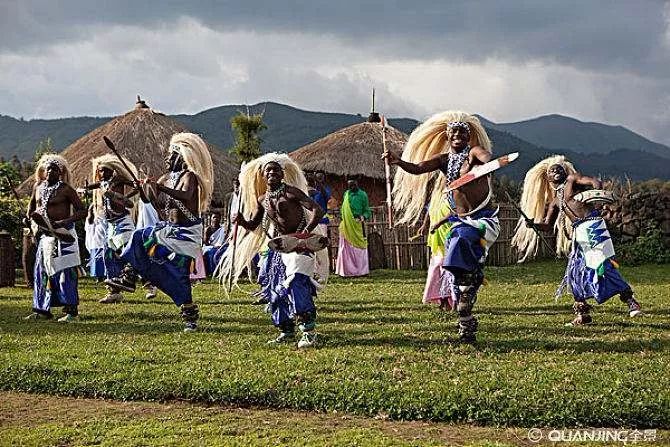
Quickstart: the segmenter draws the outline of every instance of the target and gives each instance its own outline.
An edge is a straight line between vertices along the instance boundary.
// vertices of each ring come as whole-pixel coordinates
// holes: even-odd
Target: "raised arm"
[[[197,199],[198,189],[198,179],[192,172],[188,172],[183,177],[184,181],[182,183],[181,189],[174,189],[166,186],[162,183],[157,183],[157,190],[164,193],[173,198],[180,201],[185,202]]]
[[[580,174],[576,173],[568,176],[567,181],[577,185],[584,186],[589,186],[594,189],[602,189],[602,182],[598,179]]]

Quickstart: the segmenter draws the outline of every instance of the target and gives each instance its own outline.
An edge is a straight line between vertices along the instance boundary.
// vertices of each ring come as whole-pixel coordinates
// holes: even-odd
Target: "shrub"
[[[661,264],[670,263],[670,252],[669,248],[665,242],[661,230],[657,228],[648,228],[643,231],[641,235],[632,242],[621,244],[617,247],[617,257],[624,265],[638,265],[652,263]]]

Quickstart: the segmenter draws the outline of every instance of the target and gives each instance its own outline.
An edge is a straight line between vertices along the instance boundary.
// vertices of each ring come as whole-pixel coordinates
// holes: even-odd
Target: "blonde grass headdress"
[[[527,172],[524,180],[520,205],[523,212],[531,219],[540,219],[544,216],[548,206],[556,196],[556,192],[550,183],[547,175],[550,167],[557,164],[563,166],[568,175],[576,173],[574,166],[561,155],[555,155],[540,161]],[[519,253],[519,262],[524,262],[529,256],[534,258],[539,248],[539,237],[533,229],[526,226],[523,217],[519,218],[513,238],[511,242],[513,247],[516,247]],[[556,231],[556,255],[568,254],[570,250],[570,240],[572,232],[570,220],[565,218],[564,214],[560,213],[554,227]]]
[[[175,134],[171,137],[169,150],[178,152],[181,155],[189,170],[195,174],[198,179],[199,187],[199,210],[201,214],[209,208],[214,187],[213,182],[214,175],[212,158],[206,144],[201,137],[195,134],[183,132]]]
[[[307,181],[301,167],[287,155],[278,153],[269,153],[243,165],[239,174],[240,190],[240,208],[244,210],[245,218],[248,219],[258,211],[258,198],[265,194],[267,190],[267,184],[264,175],[264,167],[269,163],[273,162],[281,165],[284,175],[283,183],[295,187],[307,194]],[[240,226],[238,230],[237,243],[234,267],[232,263],[232,249],[227,250],[220,261],[215,274],[220,279],[221,283],[226,283],[232,275],[233,282],[236,283],[246,267],[250,264],[254,256],[262,250],[267,238],[265,230],[272,234],[272,230],[259,227],[253,232],[247,231]],[[311,219],[311,213],[305,209],[307,222]]]
[[[34,175],[35,183],[38,184],[46,179],[46,170],[49,164],[56,164],[60,170],[60,180],[68,185],[70,181],[70,169],[69,164],[63,156],[55,153],[48,153],[41,156],[36,165],[36,169]]]
[[[461,111],[445,111],[432,116],[413,131],[406,144],[402,154],[402,159],[414,163],[425,161],[449,150],[448,141],[448,134],[453,128],[460,127],[467,128],[470,134],[469,147],[480,146],[487,150],[492,151],[491,142],[484,128],[477,117]],[[401,169],[397,169],[393,184],[393,206],[400,213],[398,223],[417,224],[420,218],[424,204],[424,199],[429,193],[431,197],[441,196],[446,184],[446,178],[438,173],[430,173],[419,175],[409,174]],[[428,191],[430,183],[433,183],[432,190]],[[431,178],[436,178],[435,182],[430,182]]]
[[[102,179],[98,172],[98,169],[104,167],[114,171],[115,175],[128,182],[133,182],[133,177],[138,178],[138,171],[134,164],[126,158],[123,159],[132,173],[132,175],[121,162],[118,157],[112,154],[105,154],[92,160],[92,178],[93,182],[100,182]],[[100,187],[93,192],[93,201],[94,207],[97,211],[102,204],[102,195],[104,192]],[[137,195],[133,199],[134,204],[137,201]]]

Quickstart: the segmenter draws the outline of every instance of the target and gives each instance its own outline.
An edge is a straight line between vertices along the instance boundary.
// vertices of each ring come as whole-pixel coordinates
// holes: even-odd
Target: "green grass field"
[[[341,413],[395,420],[425,420],[498,426],[549,427],[606,426],[611,427],[670,428],[670,269],[666,266],[623,267],[623,274],[631,283],[647,315],[631,320],[617,297],[594,309],[594,325],[572,329],[562,325],[572,319],[570,298],[554,301],[553,294],[565,264],[546,262],[528,265],[487,269],[488,285],[481,290],[475,310],[480,322],[478,343],[473,347],[456,343],[455,315],[420,304],[425,273],[378,271],[368,278],[348,280],[334,278],[317,300],[320,344],[315,350],[299,351],[293,346],[266,347],[265,342],[276,334],[267,314],[251,304],[251,284],[227,298],[215,283],[199,285],[193,293],[201,308],[201,332],[184,335],[177,309],[164,294],[148,302],[140,291],[115,306],[96,303],[104,290],[85,279],[81,284],[81,322],[67,325],[49,321],[27,322],[21,319],[31,311],[31,292],[24,288],[0,289],[0,390],[123,400],[162,401],[187,400],[197,403]]]

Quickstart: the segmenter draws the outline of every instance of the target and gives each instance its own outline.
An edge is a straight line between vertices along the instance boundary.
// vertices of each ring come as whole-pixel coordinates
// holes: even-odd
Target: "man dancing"
[[[64,157],[54,154],[47,154],[40,157],[35,174],[35,181],[27,215],[33,222],[37,251],[34,274],[33,313],[25,319],[32,320],[52,318],[51,307],[63,307],[64,316],[57,320],[68,324],[78,318],[78,268],[81,262],[77,237],[73,223],[86,217],[86,210],[74,189],[68,184],[70,175],[69,167]]]
[[[400,167],[396,174],[394,182],[394,207],[402,213],[399,222],[417,224],[424,206],[431,177],[425,174],[438,170],[445,174],[436,180],[430,195],[442,195],[446,185],[470,171],[474,166],[483,164],[491,160],[491,142],[477,117],[462,112],[448,111],[433,116],[412,132],[401,157],[390,152],[383,154],[390,162]],[[445,250],[442,267],[454,275],[443,275],[443,299],[448,301],[449,291],[454,300],[458,314],[460,341],[468,343],[475,342],[478,323],[472,312],[477,296],[477,292],[484,279],[483,269],[489,246],[497,239],[500,229],[497,216],[498,210],[491,206],[492,192],[490,175],[473,181],[447,194],[445,198],[452,212],[447,219],[451,227],[445,242]],[[436,231],[445,219],[432,226],[431,231]]]
[[[622,277],[617,269],[613,244],[605,222],[592,204],[577,200],[574,195],[589,189],[601,189],[602,185],[599,180],[579,174],[570,162],[559,154],[541,161],[528,171],[525,177],[521,201],[521,209],[529,217],[527,222],[520,218],[511,244],[519,250],[521,263],[538,252],[540,238],[533,229],[548,231],[555,229],[557,236],[557,254],[569,254],[567,269],[557,293],[558,297],[566,287],[573,295],[575,300],[573,309],[576,316],[569,325],[581,325],[591,323],[590,306],[586,300],[593,297],[599,305],[618,293],[621,301],[626,304],[631,317],[639,315],[641,310],[630,286]]]
[[[158,203],[159,196],[165,198],[165,216],[167,220],[133,232],[131,240],[122,251],[121,259],[129,264],[119,277],[107,281],[112,285],[126,291],[135,291],[136,272],[171,298],[180,309],[186,332],[196,331],[199,314],[198,307],[192,300],[192,290],[189,275],[193,270],[195,259],[202,249],[202,221],[199,214],[208,208],[213,190],[213,169],[211,156],[205,143],[199,136],[191,133],[179,133],[172,136],[165,162],[169,172],[156,181],[147,180],[143,187],[143,192],[151,202]]]
[[[87,185],[85,190],[94,190],[93,205],[97,212],[103,215],[107,222],[107,228],[103,261],[104,259],[105,275],[108,280],[119,276],[125,264],[120,258],[121,251],[132,236],[135,226],[130,213],[135,204],[129,198],[136,195],[137,191],[131,190],[133,174],[137,178],[137,171],[135,167],[129,160],[125,159],[125,163],[132,171],[132,175],[115,155],[107,154],[92,160],[94,183]],[[107,284],[108,294],[98,301],[103,304],[120,303],[123,299],[120,288]]]
[[[239,225],[248,231],[239,241],[235,256],[230,248],[221,259],[220,277],[222,281],[237,280],[256,253],[260,252],[266,238],[273,238],[300,233],[305,236],[316,228],[324,213],[321,207],[307,195],[306,179],[299,166],[286,155],[271,153],[254,160],[243,167],[240,175],[242,193],[241,197],[243,208],[252,214],[249,221],[239,213],[236,218]],[[315,264],[314,252],[307,249],[277,251],[269,248],[264,273],[260,279],[263,297],[268,301],[273,323],[282,332],[270,344],[288,343],[294,340],[296,319],[302,334],[297,348],[306,348],[316,345],[316,310],[314,299],[318,283],[313,279]]]

